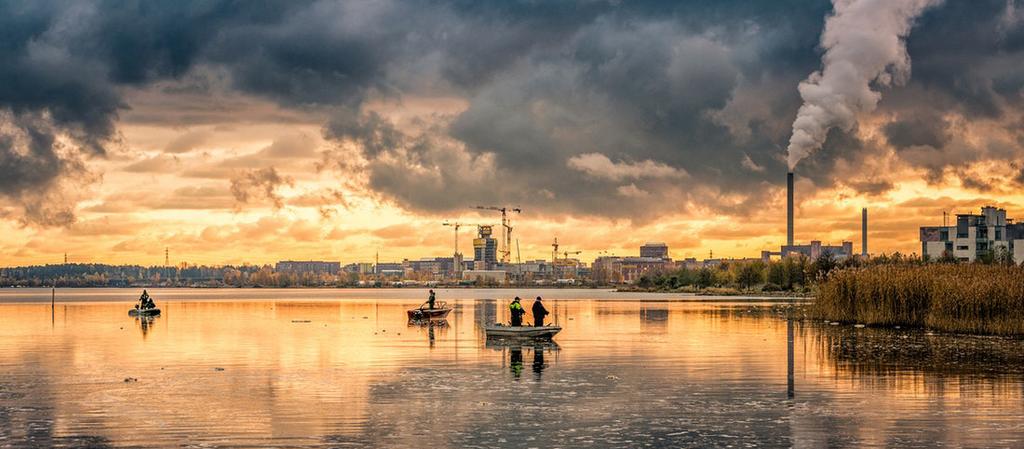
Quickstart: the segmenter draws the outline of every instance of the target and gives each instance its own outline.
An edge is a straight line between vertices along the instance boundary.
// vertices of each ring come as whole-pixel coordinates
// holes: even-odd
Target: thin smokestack
[[[868,212],[867,208],[862,208],[862,256],[867,257],[868,255]]]
[[[794,246],[794,174],[788,171],[787,176],[787,246]]]

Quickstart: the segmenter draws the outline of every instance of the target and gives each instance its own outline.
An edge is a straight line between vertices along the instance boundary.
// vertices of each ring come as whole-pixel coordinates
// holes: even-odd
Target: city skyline
[[[673,258],[754,257],[785,244],[787,150],[808,97],[797,87],[825,68],[830,41],[823,36],[832,2],[750,4],[744,2],[547,5],[525,4],[479,9],[463,4],[289,2],[277,5],[155,4],[150,9],[83,2],[70,6],[30,1],[10,8],[1,25],[12,31],[0,53],[11,64],[1,74],[0,119],[0,232],[0,267],[69,262],[162,265],[168,247],[172,264],[264,264],[287,260],[393,261],[452,255],[454,233],[445,221],[500,225],[499,214],[474,209],[475,205],[521,207],[523,212],[512,217],[521,260],[550,259],[552,239],[589,261],[604,254],[633,254],[645,241],[667,242]],[[868,81],[876,104],[854,110],[852,123],[833,122],[821,146],[796,163],[795,241],[851,242],[859,254],[862,207],[870,210],[871,253],[920,253],[919,227],[942,225],[943,213],[971,213],[986,205],[1004,208],[1010,217],[1024,217],[1024,125],[1024,82],[1016,75],[1024,14],[1009,1],[916,1],[916,9],[892,24],[895,50]],[[460,253],[471,256],[474,228],[460,232]]]

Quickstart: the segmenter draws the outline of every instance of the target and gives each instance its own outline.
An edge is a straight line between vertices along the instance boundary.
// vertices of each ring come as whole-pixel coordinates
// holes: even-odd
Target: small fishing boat
[[[130,317],[131,316],[155,316],[160,315],[161,312],[159,308],[149,308],[147,309],[130,309],[128,313]]]
[[[498,323],[497,324],[485,326],[485,331],[487,338],[514,338],[529,339],[548,340],[561,331],[561,327],[556,325],[536,326],[508,326]]]
[[[407,311],[409,321],[438,320],[443,320],[454,309],[443,305],[435,309],[423,308],[408,309]]]

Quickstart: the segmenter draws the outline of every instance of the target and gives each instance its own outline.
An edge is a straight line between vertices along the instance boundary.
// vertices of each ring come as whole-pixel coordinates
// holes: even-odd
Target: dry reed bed
[[[837,321],[889,326],[898,325],[930,328],[950,332],[1005,335],[1024,335],[1024,268],[1007,266],[972,264],[936,264],[916,265],[902,264],[898,265],[880,265],[834,271],[820,284],[817,297],[810,309],[811,316]]]

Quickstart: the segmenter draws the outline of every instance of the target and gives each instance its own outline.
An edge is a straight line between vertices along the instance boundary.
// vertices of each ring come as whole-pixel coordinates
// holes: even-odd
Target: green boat
[[[128,313],[130,317],[131,316],[158,316],[161,312],[159,308],[150,308],[148,309],[130,309]]]

